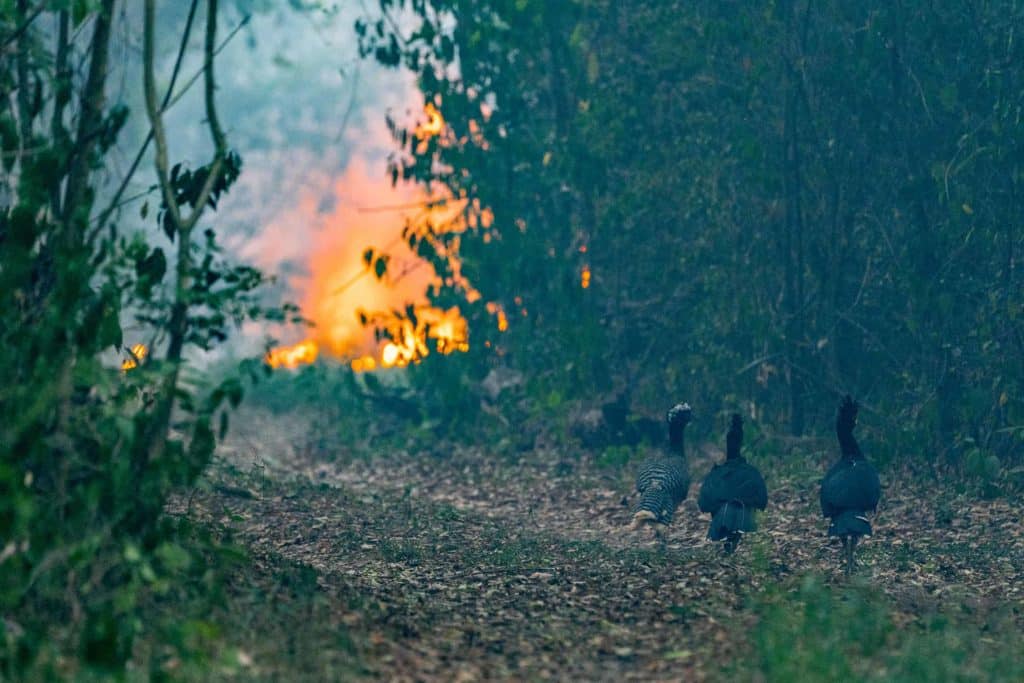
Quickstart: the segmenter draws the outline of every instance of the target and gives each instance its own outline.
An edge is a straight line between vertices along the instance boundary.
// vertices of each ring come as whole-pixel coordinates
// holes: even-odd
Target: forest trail
[[[302,441],[280,429],[260,434],[270,419],[252,421],[226,444],[217,476],[229,485],[195,494],[188,513],[231,530],[256,560],[282,558],[314,568],[321,591],[331,597],[335,619],[367,637],[358,645],[366,676],[392,680],[570,679],[575,680],[698,680],[719,678],[730,661],[750,655],[749,633],[756,619],[748,608],[751,597],[773,584],[814,571],[840,583],[838,548],[826,543],[814,478],[768,477],[772,501],[757,533],[731,559],[703,540],[707,522],[694,502],[711,453],[698,453],[689,463],[695,482],[661,545],[647,532],[628,529],[632,467],[599,468],[587,461],[542,451],[524,453],[519,463],[509,463],[478,452],[456,451],[442,457],[397,455],[345,463],[317,461],[297,447]],[[1017,622],[1024,620],[1024,532],[1020,506],[961,498],[942,499],[889,481],[872,537],[862,548],[858,580],[879,586],[897,607],[896,621],[910,623],[955,607],[983,613],[1014,604]]]

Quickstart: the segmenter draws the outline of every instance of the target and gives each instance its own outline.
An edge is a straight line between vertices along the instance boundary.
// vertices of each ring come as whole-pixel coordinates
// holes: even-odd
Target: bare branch
[[[154,43],[155,5],[154,0],[145,0],[144,15],[143,60],[144,91],[146,108],[156,146],[155,161],[156,172],[167,210],[175,226],[180,229],[181,221],[180,211],[170,183],[168,168],[168,160],[166,136],[162,118],[162,112],[158,105],[156,91],[154,69]]]
[[[138,168],[154,136],[152,127],[117,189],[117,190],[106,208],[99,216],[98,220],[89,237],[90,243],[103,230],[114,211],[125,203],[120,200],[122,196]],[[198,0],[192,0],[170,81],[163,98],[160,110],[162,113],[166,111],[178,77],[183,59],[191,33],[195,15],[198,5]]]
[[[178,93],[174,94],[167,107],[173,107],[190,89],[199,78],[204,75],[205,67],[196,71],[189,79]],[[242,20],[215,49],[212,54],[216,56],[225,48],[239,31],[246,26],[251,19],[251,15],[246,15]]]
[[[11,43],[19,39],[27,30],[34,21],[45,8],[47,3],[41,0],[27,15],[22,15],[25,16],[20,25],[0,42],[0,50],[4,49]],[[25,11],[23,6],[18,9]]]
[[[54,106],[51,121],[51,138],[54,144],[63,148],[67,140],[67,133],[64,128],[63,121],[64,111],[71,98],[71,75],[68,65],[70,46],[69,38],[70,18],[68,10],[59,12],[58,22],[59,26],[55,59],[55,87]],[[57,179],[51,192],[51,213],[55,218],[61,215],[60,179]]]
[[[18,117],[20,145],[25,146],[30,144],[32,126],[30,110],[30,92],[28,68],[28,62],[29,48],[27,31],[22,31],[18,34],[16,57],[17,89],[16,97]],[[17,0],[17,15],[25,29],[32,21],[27,18],[27,0]]]

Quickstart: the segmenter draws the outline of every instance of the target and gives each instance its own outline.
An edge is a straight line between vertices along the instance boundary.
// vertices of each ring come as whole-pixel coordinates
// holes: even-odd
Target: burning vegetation
[[[321,354],[348,361],[353,371],[362,372],[417,363],[432,353],[445,355],[469,350],[469,326],[458,305],[445,309],[431,305],[426,292],[443,288],[458,292],[468,304],[482,297],[463,274],[459,253],[461,233],[469,230],[493,233],[493,211],[468,197],[430,196],[418,188],[401,184],[392,187],[385,176],[372,173],[366,161],[356,158],[334,186],[335,201],[333,210],[326,214],[317,211],[318,202],[309,197],[300,204],[301,219],[315,226],[307,276],[293,278],[292,285],[303,293],[302,310],[314,324],[310,337],[295,344],[272,349],[264,358],[272,368],[292,368],[314,362]],[[435,136],[450,137],[443,117],[435,104],[428,102],[424,108],[427,118],[412,130],[422,143]],[[293,221],[268,228],[268,243],[261,247],[269,256],[294,239]],[[485,309],[496,318],[499,332],[507,331],[508,320],[500,305],[490,302]],[[420,255],[424,242],[443,264],[442,273]]]
[[[266,363],[274,368],[285,368],[294,369],[301,365],[313,363],[319,354],[319,347],[316,341],[307,339],[293,345],[275,348],[268,352],[265,358]]]
[[[121,363],[121,370],[126,372],[136,368],[144,361],[147,356],[149,351],[147,345],[139,343],[134,345],[128,350],[129,356]]]

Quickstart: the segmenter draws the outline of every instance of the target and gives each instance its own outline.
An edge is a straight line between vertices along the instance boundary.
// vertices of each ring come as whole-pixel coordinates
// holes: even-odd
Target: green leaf
[[[93,10],[89,1],[90,0],[74,0],[72,6],[72,22],[74,27],[77,28],[88,16]]]

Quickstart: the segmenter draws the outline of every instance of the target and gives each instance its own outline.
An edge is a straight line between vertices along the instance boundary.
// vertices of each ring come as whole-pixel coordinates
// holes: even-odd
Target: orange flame
[[[508,330],[508,321],[507,316],[503,308],[496,302],[491,301],[486,304],[486,311],[497,318],[497,327],[500,333]]]
[[[351,360],[350,366],[354,372],[363,372],[375,370],[377,363],[373,356],[367,355]]]
[[[438,109],[431,102],[427,102],[423,108],[428,120],[416,126],[414,133],[419,140],[426,140],[433,136],[438,135],[444,130],[445,122],[443,117]]]
[[[457,306],[444,310],[430,305],[427,292],[445,286],[459,292],[469,304],[482,298],[462,272],[459,234],[469,229],[498,235],[492,210],[465,196],[427,195],[422,188],[400,184],[394,188],[385,176],[376,172],[363,157],[355,157],[334,185],[334,208],[325,212],[321,196],[304,196],[296,212],[270,225],[257,244],[250,246],[257,261],[276,265],[283,254],[294,254],[296,224],[306,227],[310,248],[305,275],[295,276],[290,284],[302,293],[302,310],[315,325],[310,338],[293,346],[272,350],[266,360],[273,367],[290,367],[315,360],[318,351],[347,361],[356,373],[416,363],[434,351],[442,355],[469,350],[467,322]],[[423,108],[427,118],[412,129],[421,146],[435,136],[445,136],[440,144],[454,144],[438,106],[428,101]],[[424,241],[447,263],[443,279],[417,252]],[[386,330],[389,339],[379,343],[373,334],[374,328]],[[498,314],[499,331],[507,330],[508,322],[503,311]],[[412,320],[389,312],[409,309],[413,312]]]
[[[591,280],[591,271],[589,265],[584,265],[581,274],[581,287],[585,289],[589,288]]]
[[[148,347],[142,343],[133,345],[130,349],[130,356],[123,361],[120,369],[125,372],[136,368],[148,356]]]
[[[319,346],[313,339],[307,339],[293,345],[273,349],[267,353],[264,360],[271,368],[286,368],[293,369],[303,364],[310,364],[315,361],[319,353]]]
[[[404,319],[392,324],[388,331],[392,339],[382,346],[380,362],[383,367],[401,367],[418,362],[430,354],[429,340],[435,340],[435,350],[443,356],[457,351],[464,352],[469,350],[467,322],[458,307],[454,306],[446,311],[436,307],[425,306],[415,309],[416,325],[409,319]]]

